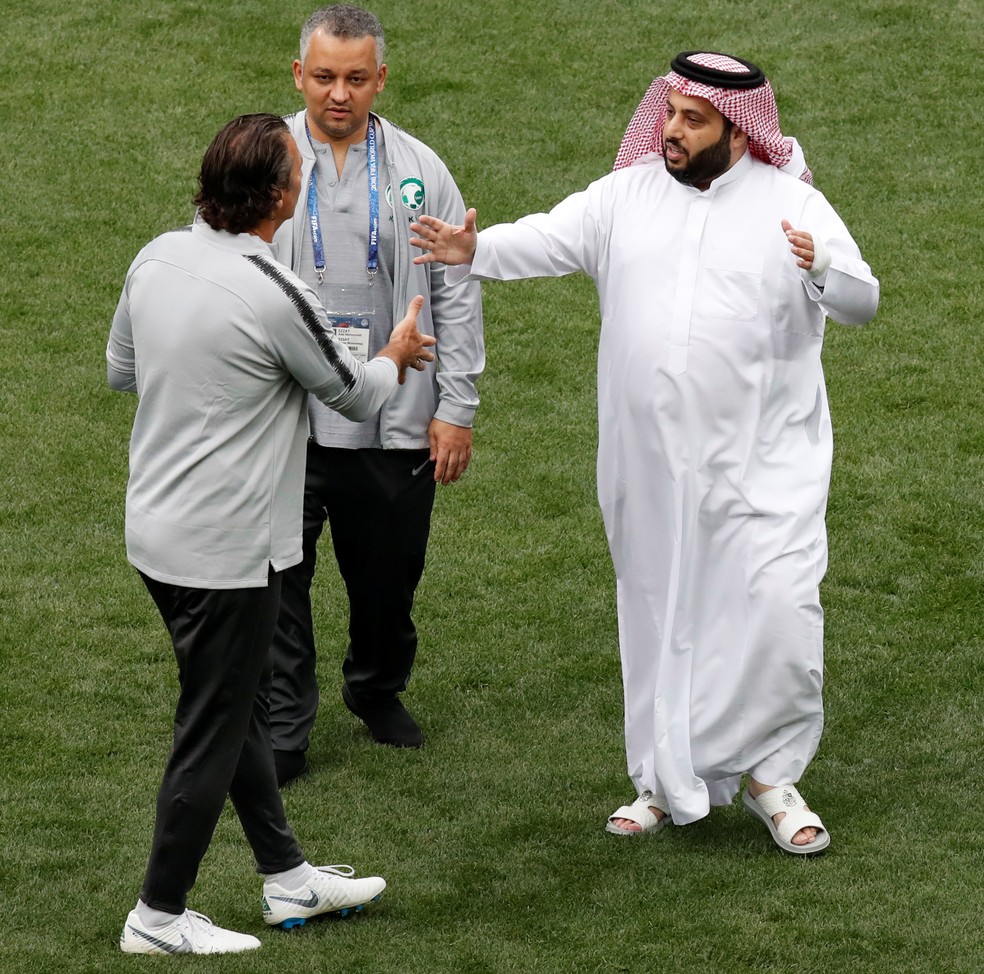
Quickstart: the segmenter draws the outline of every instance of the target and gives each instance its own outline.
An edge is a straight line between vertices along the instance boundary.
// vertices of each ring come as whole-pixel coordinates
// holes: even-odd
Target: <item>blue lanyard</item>
[[[371,115],[368,122],[366,139],[367,149],[369,228],[369,240],[367,262],[367,271],[371,287],[378,268],[379,213],[378,156],[374,119]],[[316,183],[316,161],[310,175],[307,204],[314,256],[315,269],[318,276],[319,284],[323,284],[326,266],[318,206],[318,197]],[[305,125],[309,142],[313,145],[307,123],[305,118]]]
[[[379,213],[378,168],[376,133],[374,119],[370,115],[368,122],[366,141],[367,145],[368,189],[369,224],[369,241],[367,261],[367,271],[371,287],[378,267]]]

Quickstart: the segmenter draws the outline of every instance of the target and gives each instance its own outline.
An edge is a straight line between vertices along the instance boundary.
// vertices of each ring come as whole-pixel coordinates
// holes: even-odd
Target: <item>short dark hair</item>
[[[265,219],[271,215],[282,191],[290,186],[292,163],[288,147],[289,127],[279,115],[260,113],[240,116],[227,123],[214,138],[204,155],[198,180],[199,190],[194,199],[203,220],[214,229],[237,233],[252,231]]]

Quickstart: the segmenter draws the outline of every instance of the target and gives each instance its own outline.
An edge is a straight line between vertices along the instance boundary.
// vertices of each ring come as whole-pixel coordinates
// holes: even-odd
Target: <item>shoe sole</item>
[[[315,914],[310,917],[296,917],[288,918],[271,925],[286,930],[306,925],[308,920],[326,917],[334,917],[345,918],[351,915],[360,913],[370,904],[379,902],[382,894],[380,893],[367,902],[333,911]]]

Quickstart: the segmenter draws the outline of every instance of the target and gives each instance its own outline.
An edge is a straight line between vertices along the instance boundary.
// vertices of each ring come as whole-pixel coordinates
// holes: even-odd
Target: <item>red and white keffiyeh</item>
[[[663,155],[663,132],[668,94],[671,88],[686,96],[704,98],[748,136],[750,154],[780,169],[788,166],[798,154],[794,139],[783,137],[779,127],[778,110],[771,85],[758,68],[749,62],[724,54],[712,52],[685,52],[674,59],[671,72],[653,81],[636,110],[627,128],[615,161],[614,169],[620,169],[653,152]],[[812,185],[812,174],[803,160],[802,172],[793,173]],[[733,87],[727,75],[734,75]]]

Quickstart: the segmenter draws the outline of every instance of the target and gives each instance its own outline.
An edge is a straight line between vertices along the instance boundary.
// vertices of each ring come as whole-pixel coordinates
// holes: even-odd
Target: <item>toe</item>
[[[817,833],[817,829],[813,827],[805,827],[794,834],[791,840],[792,844],[800,846],[811,844],[816,841]],[[773,816],[773,821],[777,828],[785,817],[785,813],[779,813]]]
[[[811,826],[798,831],[791,840],[794,845],[807,845],[812,843],[816,840],[817,830]]]

